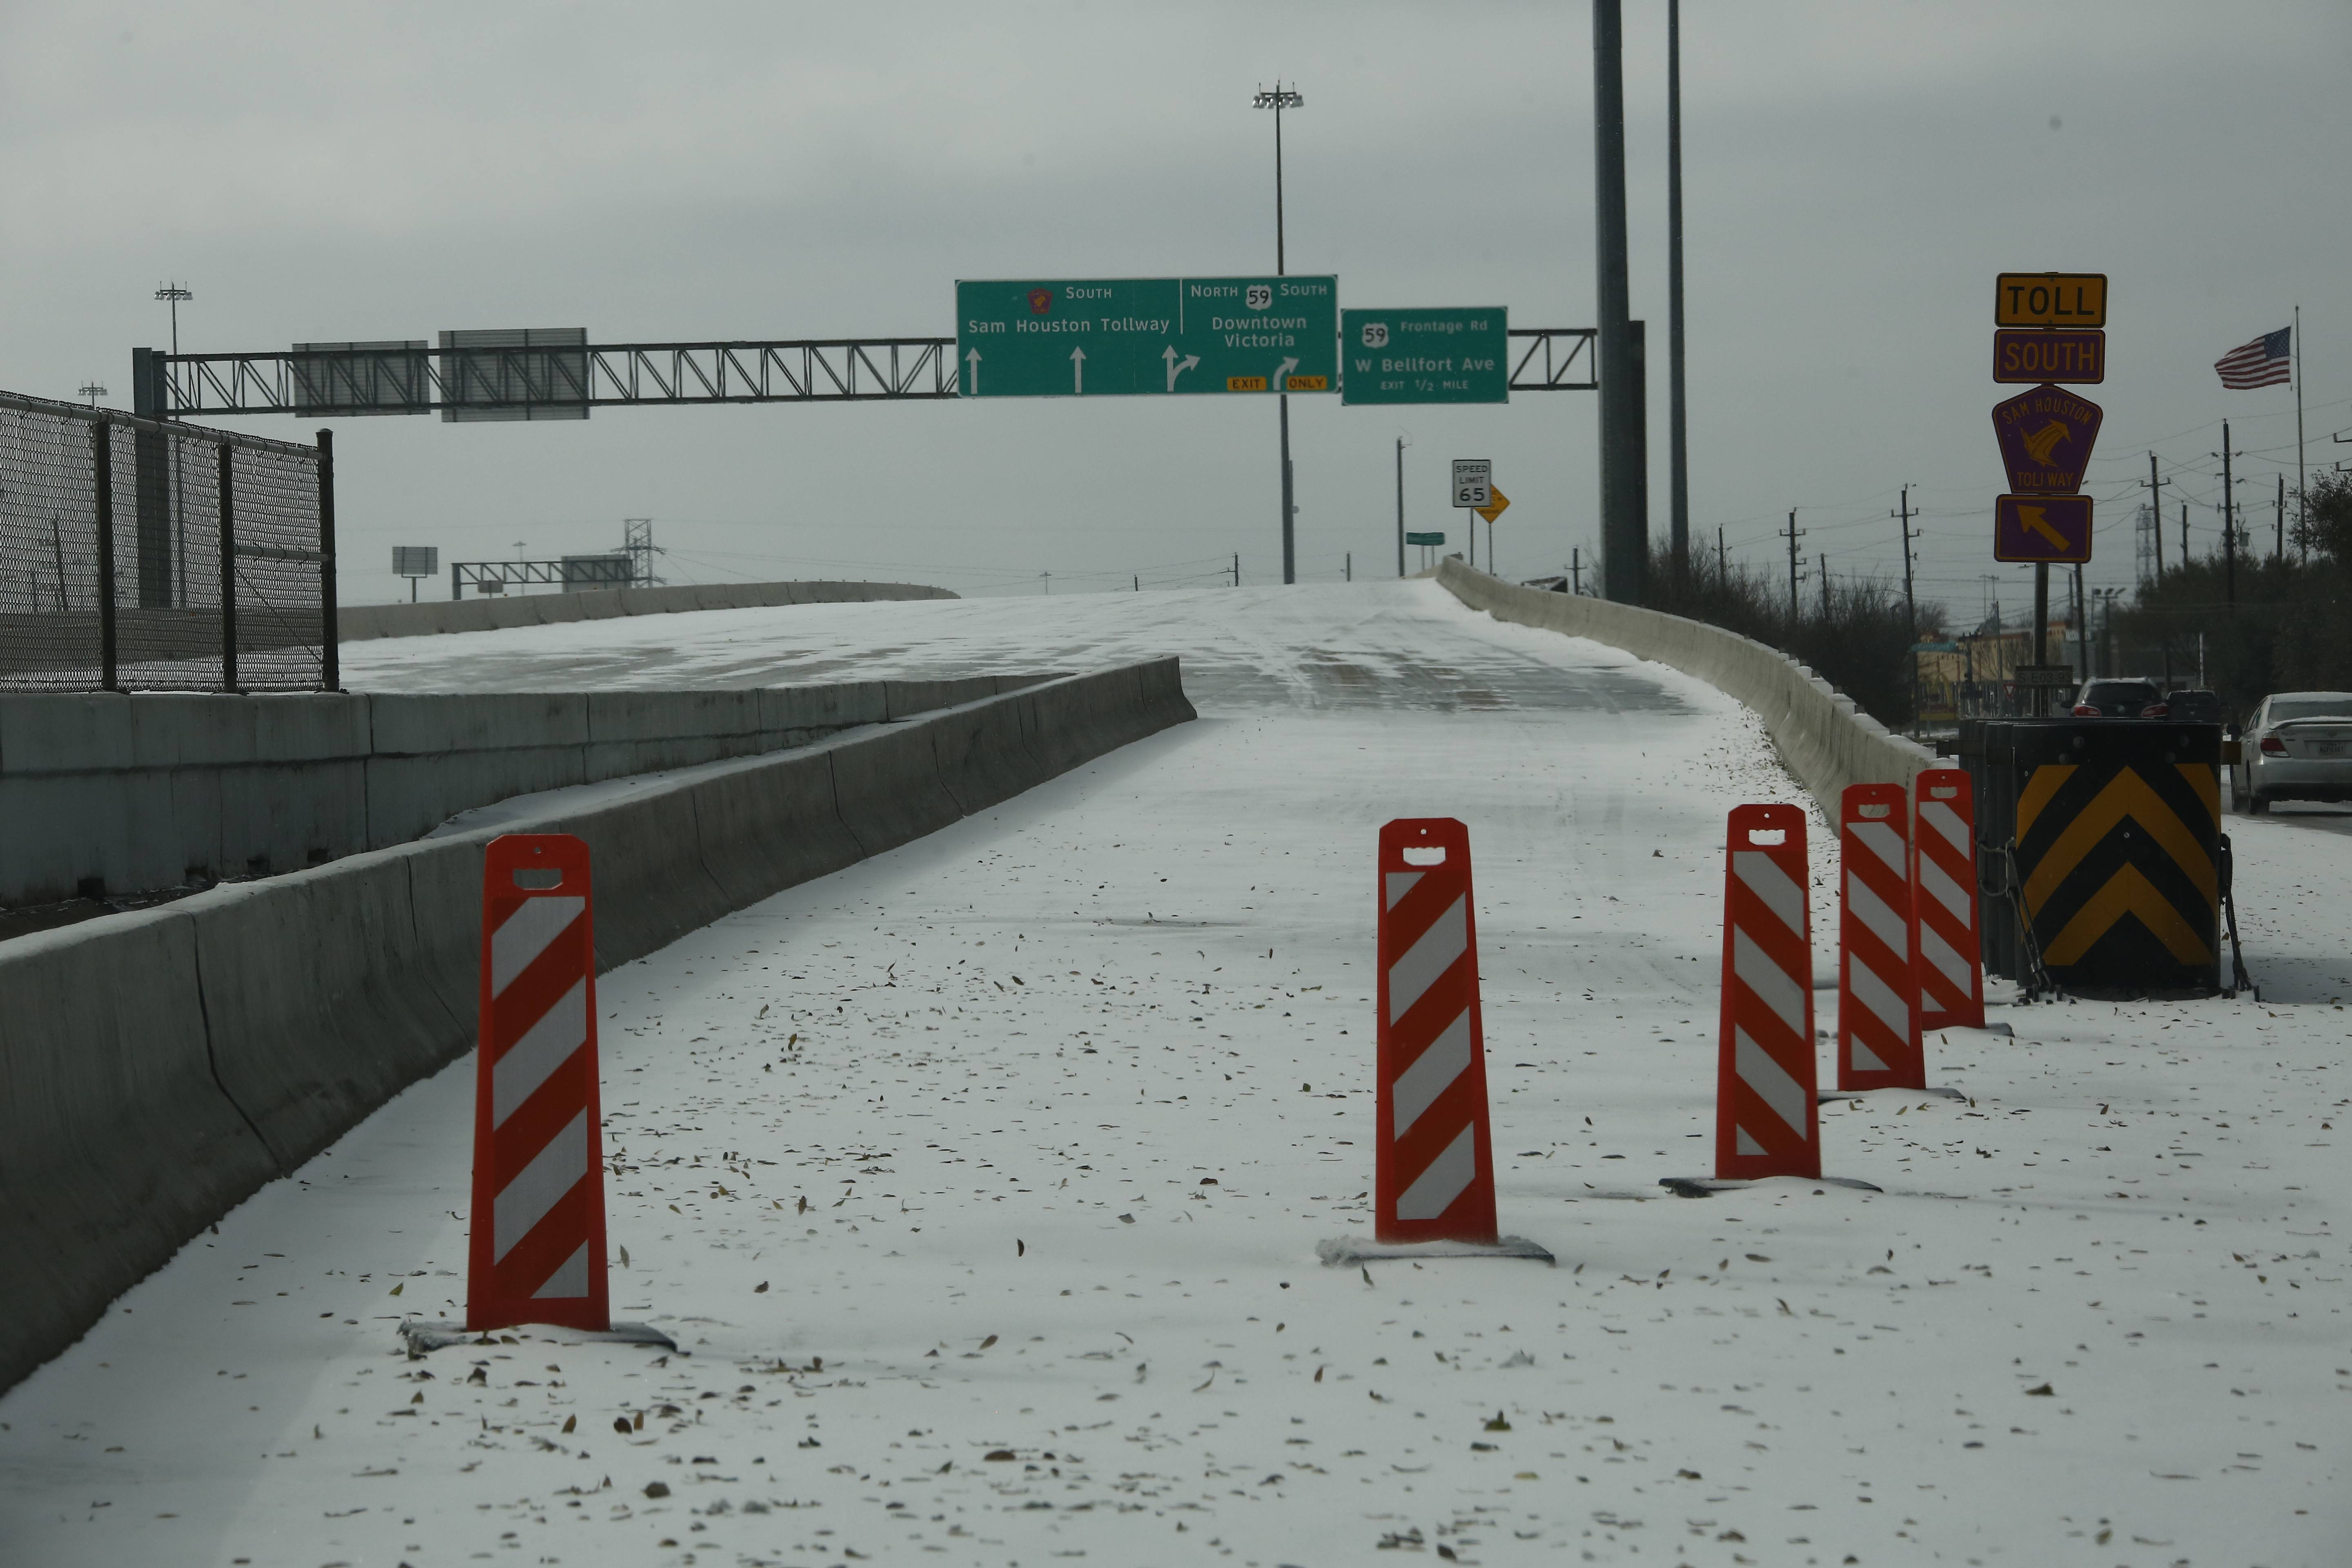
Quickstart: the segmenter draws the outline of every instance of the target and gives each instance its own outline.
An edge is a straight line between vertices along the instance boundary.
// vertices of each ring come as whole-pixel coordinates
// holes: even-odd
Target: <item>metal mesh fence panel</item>
[[[0,689],[289,690],[320,689],[327,668],[323,599],[331,568],[321,524],[320,453],[315,448],[0,394]]]
[[[94,447],[90,426],[18,407],[0,405],[0,685],[72,688],[95,687],[100,660]]]

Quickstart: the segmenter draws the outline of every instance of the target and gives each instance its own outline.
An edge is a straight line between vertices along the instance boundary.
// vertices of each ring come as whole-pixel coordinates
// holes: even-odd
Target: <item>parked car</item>
[[[2242,760],[2232,770],[2232,793],[2241,811],[2260,815],[2281,799],[2339,802],[2352,797],[2352,692],[2297,692],[2274,694],[2261,701],[2246,725],[2242,742]]]
[[[2170,719],[2176,721],[2221,724],[2225,721],[2222,706],[2216,693],[2209,689],[2190,689],[2166,692],[2163,700]]]
[[[2154,719],[2168,718],[2168,710],[2155,684],[2142,679],[2098,679],[2085,682],[2078,690],[2072,710],[2074,717],[2142,718]]]

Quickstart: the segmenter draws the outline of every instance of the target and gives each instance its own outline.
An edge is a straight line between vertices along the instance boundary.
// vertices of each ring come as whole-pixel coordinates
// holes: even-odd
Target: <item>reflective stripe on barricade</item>
[[[1916,774],[1912,885],[1914,921],[1911,963],[1922,1033],[1940,1027],[1983,1027],[1982,954],[1979,926],[1974,805],[1969,775],[1958,769],[1929,769]]]
[[[1392,820],[1380,831],[1377,1015],[1379,1086],[1375,1235],[1382,1242],[1444,1240],[1494,1244],[1497,1230],[1477,971],[1474,903],[1466,827],[1455,819]]]
[[[596,1037],[592,889],[587,846],[569,835],[507,835],[492,841],[486,849],[474,1176],[467,1327],[478,1331],[532,1321],[602,1331],[609,1327]]]
[[[1861,784],[1846,787],[1841,800],[1841,834],[1837,1086],[1847,1092],[1889,1088],[1924,1089],[1925,1078],[1911,959],[1914,942],[1907,790],[1896,784]]]
[[[1729,813],[1719,1054],[1717,1176],[1727,1181],[1779,1175],[1820,1175],[1805,816],[1798,806],[1775,804],[1738,805]]]

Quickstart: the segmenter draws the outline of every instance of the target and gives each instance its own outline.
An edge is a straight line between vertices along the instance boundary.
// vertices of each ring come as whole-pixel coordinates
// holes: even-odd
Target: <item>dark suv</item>
[[[2071,713],[2076,717],[2097,717],[2160,719],[2169,717],[2169,709],[2155,686],[2147,681],[2130,679],[2099,679],[2086,682],[2078,692]]]
[[[2194,689],[2170,691],[2165,695],[2164,701],[2171,719],[2179,721],[2219,724],[2224,722],[2224,715],[2217,694],[2209,689]]]

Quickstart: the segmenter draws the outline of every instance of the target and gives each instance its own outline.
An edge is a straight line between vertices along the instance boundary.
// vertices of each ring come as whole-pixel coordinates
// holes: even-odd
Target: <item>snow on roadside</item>
[[[583,1344],[555,1330],[404,1360],[392,1323],[458,1310],[471,1065],[422,1083],[129,1294],[87,1340],[0,1401],[0,1561],[49,1563],[839,1563],[867,1561],[1344,1563],[1386,1548],[1472,1563],[2333,1564],[2344,1538],[2345,1262],[2332,1120],[2342,1113],[2347,845],[2289,829],[2237,836],[2251,955],[2267,1001],[1995,1008],[2017,1037],[1952,1032],[1929,1054],[1965,1101],[1881,1095],[1822,1113],[1831,1168],[1884,1194],[1787,1182],[1697,1202],[1661,1196],[1657,1178],[1707,1168],[1724,810],[1790,793],[1748,715],[1683,677],[1402,591],[1328,591],[1194,629],[1239,653],[1207,715],[917,844],[735,915],[602,982],[615,1310],[677,1333],[688,1354]],[[1371,835],[1387,816],[1442,813],[1472,824],[1503,1223],[1551,1247],[1561,1262],[1318,1268],[1315,1241],[1370,1226]],[[907,660],[927,658],[913,606],[895,609]]]

